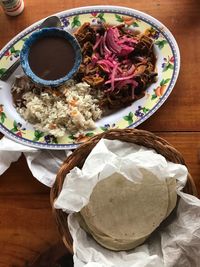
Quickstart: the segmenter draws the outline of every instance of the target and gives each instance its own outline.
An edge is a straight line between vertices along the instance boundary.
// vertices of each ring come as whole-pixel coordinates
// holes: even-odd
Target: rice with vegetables
[[[61,137],[68,133],[76,133],[81,131],[95,128],[95,121],[101,118],[102,112],[98,105],[99,100],[91,94],[90,95],[91,87],[85,82],[77,83],[73,80],[68,81],[66,84],[54,90],[49,88],[38,88],[25,77],[17,78],[12,88],[12,93],[17,110],[23,118],[34,125],[35,129],[48,133],[57,137]]]

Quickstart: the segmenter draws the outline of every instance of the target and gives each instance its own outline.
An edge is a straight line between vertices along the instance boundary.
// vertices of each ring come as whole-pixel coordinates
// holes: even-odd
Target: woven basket
[[[68,227],[67,218],[68,214],[62,211],[63,210],[54,209],[53,204],[54,201],[58,196],[62,188],[63,183],[66,175],[76,166],[82,169],[85,160],[91,151],[101,138],[104,138],[112,140],[119,140],[127,142],[133,143],[147,147],[152,148],[165,157],[169,161],[185,165],[185,162],[181,154],[171,145],[168,142],[152,133],[143,130],[129,129],[122,130],[114,129],[98,135],[92,138],[77,149],[65,160],[58,173],[55,183],[52,187],[50,197],[53,211],[58,227],[60,233],[62,237],[64,243],[68,250],[73,254],[73,242]],[[184,192],[197,196],[197,190],[190,174],[189,173],[187,183],[184,189]]]

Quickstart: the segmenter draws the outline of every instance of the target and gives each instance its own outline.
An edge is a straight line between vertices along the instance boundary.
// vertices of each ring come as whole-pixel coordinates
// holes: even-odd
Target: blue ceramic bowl
[[[77,71],[81,63],[82,59],[81,49],[75,37],[68,32],[64,30],[57,28],[45,28],[35,32],[25,41],[22,49],[20,55],[20,59],[21,65],[25,74],[34,82],[42,86],[47,86],[56,87],[64,83],[72,77]],[[72,46],[75,52],[75,62],[73,67],[64,77],[54,80],[46,80],[39,77],[31,70],[28,59],[31,46],[39,39],[47,36],[51,36],[62,37],[66,39]]]

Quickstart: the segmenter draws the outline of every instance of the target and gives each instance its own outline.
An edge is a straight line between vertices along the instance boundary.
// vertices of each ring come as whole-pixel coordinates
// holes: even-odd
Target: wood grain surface
[[[200,41],[200,22],[199,18],[200,10],[200,2],[197,0],[154,0],[150,1],[140,0],[126,0],[122,1],[114,0],[101,1],[91,0],[86,1],[80,0],[61,0],[57,1],[53,0],[44,1],[34,0],[25,0],[25,11],[17,17],[10,17],[6,15],[0,9],[0,49],[12,38],[23,29],[35,22],[54,13],[62,11],[67,9],[81,6],[102,4],[119,5],[137,9],[145,12],[155,17],[165,24],[171,31],[174,35],[179,45],[181,54],[181,69],[177,84],[166,103],[149,119],[138,128],[152,131],[164,138],[176,147],[183,155],[200,193],[200,109],[199,86],[199,75],[200,55],[199,51]],[[31,174],[22,156],[19,161],[11,166],[9,170],[0,177],[0,267],[26,267],[45,251],[49,249],[59,242],[59,237],[51,212],[51,208],[49,202],[49,189],[38,182]]]

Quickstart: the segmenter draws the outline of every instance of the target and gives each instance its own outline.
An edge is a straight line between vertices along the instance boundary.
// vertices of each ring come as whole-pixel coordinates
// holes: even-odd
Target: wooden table
[[[117,0],[90,0],[86,1],[82,0],[61,0],[57,1],[53,0],[44,1],[38,0],[25,0],[25,11],[20,16],[12,18],[7,16],[0,10],[0,49],[13,37],[22,30],[38,20],[57,12],[71,8],[87,5],[102,4],[122,5],[143,11],[155,17],[165,24],[173,33],[179,45],[181,54],[181,69],[179,78],[174,90],[165,104],[149,120],[138,128],[152,131],[164,138],[174,145],[183,155],[200,193],[200,159],[199,155],[200,149],[200,102],[199,75],[200,55],[199,51],[200,41],[200,22],[199,18],[200,10],[199,0],[153,0],[151,3],[145,0],[125,0],[121,1]],[[23,157],[16,163],[12,164],[11,168],[0,178],[0,267],[21,267],[29,266],[29,263],[47,249],[58,242],[59,237],[51,212],[51,208],[49,202],[49,189],[41,184],[33,177],[28,169]]]

